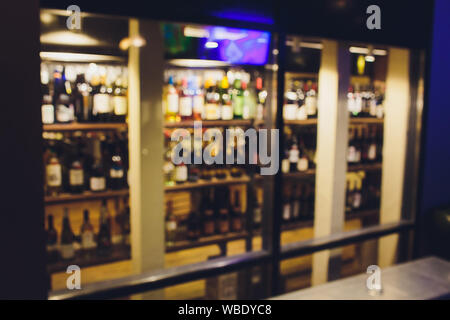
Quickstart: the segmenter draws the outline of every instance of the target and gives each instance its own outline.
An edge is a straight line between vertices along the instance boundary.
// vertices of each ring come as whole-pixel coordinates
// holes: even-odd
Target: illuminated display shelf
[[[127,123],[80,123],[74,122],[65,124],[61,123],[55,124],[43,124],[43,131],[91,131],[114,130],[120,130],[125,131],[128,127]]]
[[[170,186],[165,186],[164,189],[167,192],[182,191],[199,188],[208,187],[213,187],[222,185],[245,184],[249,182],[250,178],[246,175],[239,177],[230,177],[223,179],[212,178],[211,180],[203,180],[201,179],[197,182],[186,182],[181,184],[177,184]]]
[[[123,189],[121,190],[109,190],[101,192],[96,192],[86,191],[82,193],[78,194],[73,194],[63,193],[59,195],[55,196],[45,196],[45,204],[48,205],[61,203],[65,203],[87,201],[96,200],[109,198],[120,197],[129,195],[129,189]]]

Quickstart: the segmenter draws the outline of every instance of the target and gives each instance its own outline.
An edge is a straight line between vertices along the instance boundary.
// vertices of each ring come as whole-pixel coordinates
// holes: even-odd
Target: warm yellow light
[[[40,38],[41,43],[48,44],[52,44],[74,46],[93,46],[104,45],[105,43],[97,39],[82,33],[73,32],[66,30],[68,31],[60,31],[47,33],[43,34]]]

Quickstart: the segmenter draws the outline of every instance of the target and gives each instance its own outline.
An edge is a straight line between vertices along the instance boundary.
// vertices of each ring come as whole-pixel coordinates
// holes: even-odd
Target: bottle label
[[[307,118],[307,114],[305,105],[302,105],[304,106],[299,107],[296,114],[296,119],[299,120],[306,120]]]
[[[285,120],[294,120],[296,119],[297,111],[298,106],[295,104],[285,104],[283,110],[283,116]]]
[[[222,108],[222,115],[221,113],[222,120],[229,120],[233,119],[233,110],[231,105],[223,105]]]
[[[74,118],[74,110],[73,105],[66,106],[66,105],[61,104],[56,106],[56,120],[59,122],[69,122],[73,120]]]
[[[233,99],[233,110],[235,115],[239,117],[241,117],[243,116],[243,112],[244,104],[243,98],[242,96],[238,96]]]
[[[243,113],[242,115],[243,119],[250,119],[250,106],[247,104],[246,103],[243,107]]]
[[[259,223],[262,221],[262,211],[260,207],[253,209],[253,218],[254,222],[258,224]]]
[[[124,173],[123,169],[111,168],[110,171],[110,177],[113,178],[122,178],[124,174]]]
[[[69,243],[71,244],[62,244],[60,245],[60,249],[61,257],[64,259],[70,259],[74,257],[75,253],[73,243]]]
[[[350,146],[348,150],[347,159],[348,162],[356,162],[356,148],[354,146]]]
[[[46,248],[47,252],[53,252],[57,250],[58,248],[57,244],[47,244]]]
[[[201,95],[195,95],[193,98],[193,109],[194,113],[199,114],[203,114],[204,110],[204,97]]]
[[[61,186],[62,182],[62,172],[61,165],[59,164],[50,164],[48,165],[47,166],[47,182],[48,186],[53,187],[57,187]]]
[[[311,97],[306,97],[305,102],[306,107],[306,111],[308,115],[315,115],[317,111],[317,99],[314,97],[309,96]]]
[[[288,173],[290,170],[290,164],[289,159],[283,159],[282,162],[282,172],[284,173]]]
[[[285,204],[283,207],[283,219],[285,220],[289,220],[290,218],[290,206],[289,204]]]
[[[297,163],[299,159],[299,150],[297,149],[291,149],[289,152],[289,162],[293,163]]]
[[[376,117],[380,119],[383,118],[384,114],[384,109],[382,104],[381,104],[377,106],[376,115]]]
[[[300,171],[306,171],[308,168],[309,162],[307,158],[305,157],[301,157],[303,158],[300,158],[297,165],[297,169]]]
[[[54,114],[54,106],[51,104],[43,104],[41,108],[42,118],[42,123],[45,124],[53,124],[55,119]]]
[[[376,143],[375,145],[374,143],[370,145],[368,151],[368,159],[371,160],[375,160],[376,156]]]
[[[375,99],[371,99],[370,102],[369,115],[375,117],[377,114],[377,106],[376,101]]]
[[[82,233],[81,240],[81,245],[83,249],[91,249],[95,247],[96,245],[95,241],[94,240],[94,233],[91,231],[85,231]]]
[[[178,95],[176,94],[168,94],[167,97],[167,110],[169,113],[173,113],[177,114],[179,109]]]
[[[179,100],[179,111],[181,116],[188,116],[186,117],[192,116],[192,106],[193,100],[189,97],[181,97]]]
[[[187,166],[177,166],[175,170],[175,180],[178,181],[186,181],[188,177],[188,171]]]
[[[115,96],[113,97],[114,113],[115,115],[122,116],[127,114],[127,98],[124,96]]]
[[[259,120],[263,120],[264,116],[264,106],[262,104],[258,104],[257,106],[256,119]]]
[[[218,116],[219,111],[217,110],[219,109],[217,104],[209,103],[205,105],[205,116],[206,120],[215,120],[219,119]]]
[[[110,96],[109,94],[105,94],[101,93],[99,94],[95,94],[93,98],[93,114],[96,115],[96,114],[109,113],[113,111],[112,108],[113,107],[111,103]]]
[[[90,180],[90,188],[93,192],[94,191],[104,190],[106,185],[104,177],[91,177]]]
[[[76,186],[83,185],[84,181],[83,169],[70,169],[69,172],[69,182],[71,186]]]
[[[176,221],[167,221],[166,224],[166,229],[169,231],[175,231],[177,227],[177,225]]]
[[[361,203],[361,193],[357,192],[356,191],[353,195],[353,202],[352,204],[353,208],[357,208],[356,209],[360,207]]]

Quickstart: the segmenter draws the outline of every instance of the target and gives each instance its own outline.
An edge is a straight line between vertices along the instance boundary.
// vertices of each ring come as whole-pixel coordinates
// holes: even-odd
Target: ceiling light
[[[69,62],[99,62],[106,61],[110,62],[113,61],[122,62],[126,61],[124,57],[106,55],[90,54],[79,53],[63,52],[40,52],[40,56],[42,60],[54,61]]]

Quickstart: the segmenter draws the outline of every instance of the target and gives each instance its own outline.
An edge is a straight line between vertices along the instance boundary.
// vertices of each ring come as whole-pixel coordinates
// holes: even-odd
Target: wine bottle
[[[233,111],[235,107],[234,102],[232,99],[230,92],[231,92],[229,85],[228,79],[225,75],[223,78],[221,82],[220,91],[220,107],[221,119],[224,120],[229,120],[233,119]]]
[[[128,106],[127,97],[127,90],[125,86],[125,81],[122,77],[118,77],[115,82],[114,89],[114,96],[112,97],[113,111],[114,114],[113,117],[114,122],[121,122],[121,123],[125,122],[127,113]]]
[[[106,200],[102,200],[102,205],[100,209],[100,223],[99,232],[97,242],[97,251],[99,256],[105,256],[110,255],[112,247],[111,236],[110,216],[107,207]]]
[[[179,95],[179,110],[180,116],[182,120],[190,120],[192,119],[193,111],[193,98],[191,93],[188,87],[188,80],[184,77],[182,80],[182,82]]]
[[[118,190],[123,188],[125,183],[124,167],[120,150],[119,151],[119,147],[116,143],[115,150],[111,157],[111,162],[110,166],[109,175],[110,188],[114,190]]]
[[[73,259],[75,257],[74,242],[74,235],[71,228],[68,213],[68,209],[64,207],[63,222],[63,223],[61,235],[61,240],[60,251],[62,259],[67,260]]]
[[[192,241],[198,239],[200,236],[201,223],[199,209],[198,199],[197,194],[196,192],[192,192],[191,195],[191,210],[188,216],[187,223],[187,230],[188,228],[187,235],[188,239]]]
[[[294,220],[295,221],[300,219],[301,207],[300,208],[301,203],[300,192],[300,185],[298,185],[295,189],[291,196],[291,211],[292,209],[291,216],[292,220]]]
[[[174,85],[174,80],[172,76],[170,76],[168,81],[167,90],[166,88],[167,93],[166,98],[167,107],[166,112],[166,121],[171,122],[173,122],[177,121],[178,114],[179,110],[179,96],[177,91]]]
[[[177,221],[175,216],[173,213],[173,209],[172,202],[170,199],[167,204],[166,222],[165,224],[166,238],[166,242],[169,246],[174,244],[176,240],[177,232]]]
[[[81,247],[87,254],[87,251],[96,247],[95,239],[94,234],[94,229],[89,219],[89,212],[86,208],[83,213],[83,223],[81,227],[80,233],[81,237]]]
[[[193,81],[192,86],[193,84],[193,119],[196,120],[202,120],[204,117],[205,110],[204,109],[205,97],[203,91],[201,87],[201,79],[198,75]]]
[[[243,227],[243,216],[241,204],[240,194],[238,190],[236,190],[234,196],[234,204],[232,209],[231,222],[232,231],[237,232],[238,232],[242,231]]]
[[[108,91],[108,87],[110,87],[110,83],[105,80],[107,80],[106,75],[104,70],[100,77],[100,84],[96,88],[95,92],[93,96],[93,117],[94,121],[99,122],[107,122],[111,121],[113,113],[113,105],[111,101],[111,96]]]
[[[90,190],[96,192],[100,191],[104,191],[106,187],[106,179],[101,158],[101,149],[100,142],[97,138],[93,141],[94,155],[93,153],[94,160],[90,169],[90,173],[89,184]]]
[[[215,232],[214,219],[214,207],[212,203],[210,191],[209,193],[207,189],[203,195],[203,199],[202,203],[204,204],[203,207],[202,211],[203,217],[203,224],[202,228],[204,236],[209,236],[214,234]]]
[[[47,231],[47,239],[46,243],[48,262],[52,263],[57,261],[59,257],[58,250],[58,245],[57,243],[58,239],[58,235],[56,229],[54,228],[54,224],[53,215],[49,214],[47,218],[48,222]]]
[[[220,119],[220,110],[219,106],[220,100],[220,95],[218,91],[217,93],[217,87],[213,84],[213,80],[211,79],[207,79],[205,83],[206,96],[205,113],[205,120],[216,120]]]
[[[62,189],[62,166],[60,161],[55,152],[51,152],[48,162],[46,166],[46,178],[47,194],[54,196],[60,193]]]
[[[299,151],[296,137],[294,136],[292,140],[292,142],[291,146],[289,150],[289,158],[290,168],[290,172],[294,172],[297,171],[298,162],[299,158]]]

